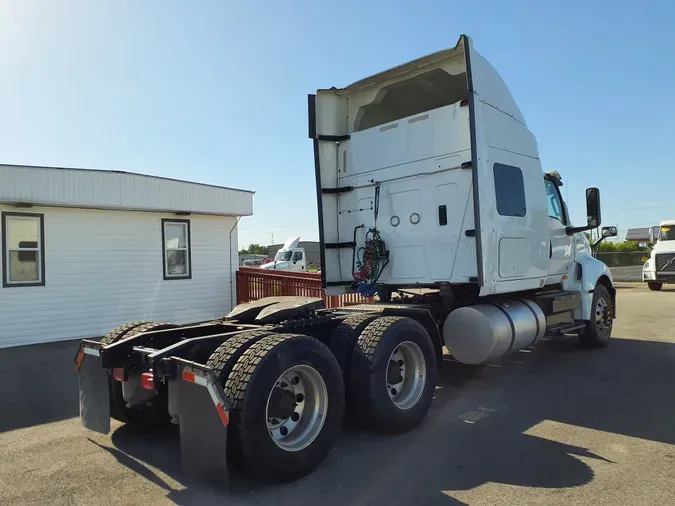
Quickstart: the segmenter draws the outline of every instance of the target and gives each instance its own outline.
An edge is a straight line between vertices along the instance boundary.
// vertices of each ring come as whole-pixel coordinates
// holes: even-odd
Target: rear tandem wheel
[[[167,408],[168,399],[166,390],[160,390],[150,405],[140,407],[136,406],[128,407],[123,397],[122,383],[113,379],[112,371],[108,371],[108,379],[110,395],[110,416],[115,419],[140,430],[151,430],[169,426],[170,418]],[[147,321],[134,321],[118,327],[109,332],[99,343],[107,345],[143,332],[177,327],[172,324]]]
[[[352,358],[348,394],[351,405],[349,409],[359,417],[363,425],[376,432],[389,433],[407,432],[420,424],[430,407],[434,395],[437,371],[435,348],[429,335],[423,326],[411,318],[392,316],[384,316],[376,319],[367,326],[358,339]]]
[[[359,337],[368,324],[381,315],[366,313],[347,317],[339,323],[330,336],[328,345],[336,359],[343,373],[346,384],[348,380],[353,351]]]
[[[344,412],[344,387],[339,366],[328,348],[318,340],[309,336],[292,334],[274,334],[262,338],[246,349],[234,366],[226,380],[224,390],[231,403],[228,443],[228,458],[236,465],[270,481],[291,481],[307,475],[321,464],[333,447],[340,433]]]

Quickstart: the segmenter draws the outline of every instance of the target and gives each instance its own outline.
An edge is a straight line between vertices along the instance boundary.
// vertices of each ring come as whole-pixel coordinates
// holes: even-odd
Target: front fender
[[[589,255],[584,255],[577,258],[576,261],[582,266],[582,291],[588,292],[592,292],[598,283],[598,281],[601,277],[605,277],[609,283],[609,287],[613,288],[614,286],[613,278],[610,270],[605,263]]]
[[[613,278],[610,270],[605,263],[593,257],[585,251],[575,257],[576,268],[566,281],[563,283],[563,287],[567,290],[579,292],[581,297],[581,307],[575,311],[574,316],[576,320],[589,320],[591,315],[591,309],[594,290],[599,283],[604,284],[608,289],[612,298],[614,310],[614,316],[616,316],[616,302]]]

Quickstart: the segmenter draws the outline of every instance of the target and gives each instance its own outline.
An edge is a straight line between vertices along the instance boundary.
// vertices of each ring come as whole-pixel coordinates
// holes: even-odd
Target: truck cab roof
[[[350,133],[397,120],[438,107],[467,99],[467,93],[475,93],[481,100],[526,126],[525,119],[505,82],[492,65],[480,55],[474,52],[473,69],[475,79],[467,79],[466,47],[473,43],[467,35],[461,35],[454,47],[439,51],[367,77],[342,88],[334,87],[317,91],[329,92],[350,100],[348,117],[352,118],[346,130]]]

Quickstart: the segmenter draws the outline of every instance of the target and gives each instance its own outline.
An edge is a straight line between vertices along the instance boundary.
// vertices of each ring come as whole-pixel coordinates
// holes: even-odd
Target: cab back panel
[[[353,283],[355,252],[365,244],[367,230],[377,229],[390,252],[389,262],[377,281],[381,284],[401,285],[478,282],[482,295],[539,287],[546,275],[547,220],[541,167],[535,140],[503,80],[491,65],[474,50],[470,39],[463,35],[455,48],[430,55],[339,89],[318,90],[314,109],[310,110],[310,136],[314,138],[319,202],[320,235],[324,252],[323,272],[325,287],[344,289]]]
[[[465,282],[476,274],[475,262],[454,270],[455,260],[461,237],[465,237],[464,230],[473,228],[473,212],[467,206],[471,192],[471,170],[461,166],[471,159],[468,125],[468,108],[460,102],[351,134],[351,138],[340,143],[339,149],[344,163],[337,168],[337,187],[355,189],[338,195],[323,194],[325,226],[324,233],[326,242],[342,242],[354,239],[355,229],[357,249],[364,244],[367,231],[376,227],[390,252],[390,262],[378,281],[386,284],[431,283],[438,281]],[[335,264],[326,263],[327,281],[353,281],[353,251],[347,247],[334,251],[339,256]],[[337,204],[336,228],[331,227],[327,209]],[[332,240],[330,233],[335,232]]]

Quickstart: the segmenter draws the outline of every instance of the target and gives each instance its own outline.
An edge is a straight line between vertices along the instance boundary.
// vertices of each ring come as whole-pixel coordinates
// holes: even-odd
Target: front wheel
[[[599,348],[606,347],[609,343],[613,325],[613,312],[612,301],[608,289],[603,285],[597,285],[594,291],[593,295],[590,318],[586,325],[585,331],[578,336],[582,345],[589,348]]]
[[[662,289],[663,283],[657,282],[648,282],[648,288],[652,291],[659,291]]]

